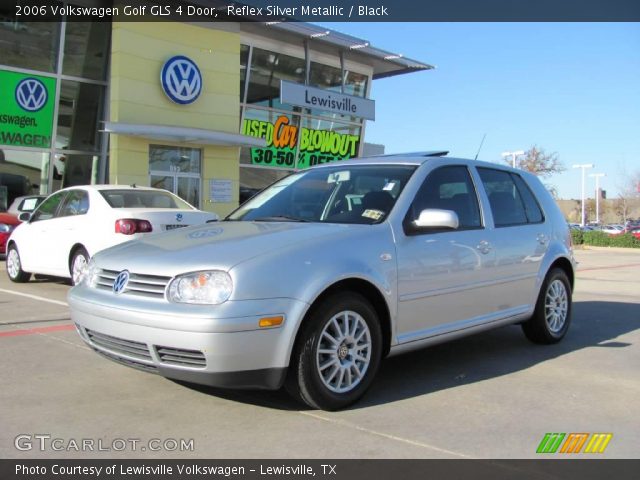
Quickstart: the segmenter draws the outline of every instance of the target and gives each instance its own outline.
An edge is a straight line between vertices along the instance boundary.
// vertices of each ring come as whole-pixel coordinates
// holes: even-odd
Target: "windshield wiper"
[[[292,216],[282,215],[277,216],[271,216],[261,217],[253,219],[253,221],[262,222],[309,222],[309,220]]]

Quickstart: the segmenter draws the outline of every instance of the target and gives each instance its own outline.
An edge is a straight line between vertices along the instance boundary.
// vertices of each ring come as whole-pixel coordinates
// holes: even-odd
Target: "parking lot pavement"
[[[517,326],[507,327],[414,353],[385,360],[370,392],[360,403],[345,411],[332,413],[304,409],[281,392],[233,392],[186,386],[109,362],[86,348],[73,329],[65,302],[68,285],[46,279],[24,285],[12,284],[0,273],[0,360],[3,372],[0,393],[0,458],[106,458],[123,457],[164,458],[535,458],[535,450],[546,432],[613,433],[613,437],[602,458],[639,458],[640,430],[640,278],[640,251],[577,250],[578,265],[573,322],[567,338],[556,346],[539,346],[528,343]],[[161,444],[150,439],[193,441],[191,451],[150,451]],[[94,440],[94,452],[80,453],[73,446],[83,440]],[[51,440],[33,435],[50,435],[64,451],[51,450]],[[99,439],[101,449],[127,447],[122,451],[97,451]],[[21,434],[21,449],[15,448],[15,439]],[[40,452],[40,441],[50,448]],[[170,450],[175,446],[170,442],[163,445]]]

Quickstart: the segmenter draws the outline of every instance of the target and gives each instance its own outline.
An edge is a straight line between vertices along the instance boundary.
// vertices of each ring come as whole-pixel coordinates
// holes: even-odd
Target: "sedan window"
[[[89,201],[88,192],[81,190],[72,190],[65,200],[59,212],[58,216],[62,217],[67,216],[82,215],[87,213],[89,208]]]
[[[33,214],[30,221],[33,222],[37,221],[50,219],[54,217],[62,200],[66,195],[68,191],[61,191],[51,195],[47,198],[42,203]]]
[[[99,190],[102,196],[112,208],[140,208],[151,209],[155,208],[160,209],[187,209],[191,210],[194,208],[186,202],[168,192],[149,190],[124,189],[110,190]]]

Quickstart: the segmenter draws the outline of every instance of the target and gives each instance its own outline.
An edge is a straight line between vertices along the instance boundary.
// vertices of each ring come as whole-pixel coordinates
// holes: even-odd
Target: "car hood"
[[[134,273],[138,273],[163,276],[173,276],[180,273],[208,269],[230,270],[233,266],[257,256],[294,245],[299,245],[326,237],[334,241],[336,236],[347,234],[352,226],[339,224],[301,223],[295,222],[218,222],[184,228],[165,233],[148,236],[110,248],[96,255],[97,267],[117,271],[126,269]]]

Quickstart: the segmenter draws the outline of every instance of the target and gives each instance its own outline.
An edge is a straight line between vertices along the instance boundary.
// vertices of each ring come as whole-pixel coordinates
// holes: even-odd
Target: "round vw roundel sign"
[[[30,112],[36,112],[42,109],[47,104],[48,94],[46,87],[39,79],[29,77],[31,78],[26,78],[19,82],[15,90],[15,98],[18,105],[24,110]]]
[[[202,87],[202,77],[198,66],[191,60],[184,56],[174,56],[167,61],[164,65],[161,72],[161,84],[164,91],[168,98],[174,102],[180,104],[189,104],[195,101],[201,93]]]

